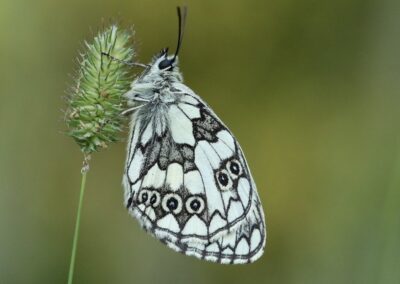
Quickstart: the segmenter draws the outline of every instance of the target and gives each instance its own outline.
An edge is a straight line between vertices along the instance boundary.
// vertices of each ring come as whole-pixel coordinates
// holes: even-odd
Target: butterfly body
[[[169,57],[166,49],[155,57],[145,72],[132,84],[132,89],[124,95],[132,106],[141,105],[131,116],[131,132],[123,182],[125,193],[125,204],[128,210],[148,232],[175,250],[198,258],[221,263],[248,263],[256,260],[262,255],[266,238],[264,215],[254,182],[242,151],[237,141],[229,130],[204,101],[183,83],[181,74],[178,69],[177,56]]]

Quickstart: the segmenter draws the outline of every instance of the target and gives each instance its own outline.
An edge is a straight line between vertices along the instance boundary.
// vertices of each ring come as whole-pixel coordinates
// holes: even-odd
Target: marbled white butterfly
[[[132,84],[132,89],[125,94],[133,112],[131,116],[131,131],[123,183],[125,191],[125,204],[129,211],[147,231],[174,250],[206,260],[229,264],[247,263],[255,261],[262,255],[266,240],[264,214],[256,188],[245,158],[239,144],[230,131],[205,102],[183,83],[182,76],[178,68],[178,54],[182,40],[186,9],[182,11],[178,7],[179,29],[178,44],[174,55],[168,55],[168,49],[162,50]]]

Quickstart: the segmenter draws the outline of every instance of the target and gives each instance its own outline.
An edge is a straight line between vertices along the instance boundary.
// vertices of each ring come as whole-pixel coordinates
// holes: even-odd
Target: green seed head
[[[79,61],[79,70],[72,90],[69,95],[68,106],[65,117],[68,128],[68,135],[73,137],[85,154],[89,154],[107,147],[110,142],[115,142],[119,140],[118,135],[122,128],[122,118],[121,113],[123,109],[124,102],[122,96],[129,88],[132,78],[129,66],[121,61],[131,61],[134,55],[134,51],[131,47],[132,31],[121,30],[115,25],[112,26],[97,34],[92,43],[85,42],[85,50],[81,55]]]

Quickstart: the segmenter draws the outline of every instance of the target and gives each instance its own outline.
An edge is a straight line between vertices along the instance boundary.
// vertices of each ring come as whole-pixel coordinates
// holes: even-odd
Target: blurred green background
[[[399,283],[400,279],[400,123],[399,98],[400,77],[400,2],[395,0],[217,1],[89,1],[1,0],[0,8],[0,283],[66,283],[79,189],[82,156],[74,142],[61,134],[65,130],[61,109],[66,107],[62,97],[71,80],[68,76],[77,65],[73,62],[84,39],[92,39],[91,29],[95,31],[111,18],[122,20],[123,25],[135,24],[138,60],[146,62],[163,47],[175,47],[177,28],[175,5],[186,3],[190,8],[180,60],[186,83],[209,103],[239,139],[249,161],[266,212],[269,233],[266,254],[254,264],[243,266],[226,266],[203,262],[174,252],[146,234],[128,214],[122,203],[121,181],[125,156],[125,141],[93,156],[85,196],[74,283]]]

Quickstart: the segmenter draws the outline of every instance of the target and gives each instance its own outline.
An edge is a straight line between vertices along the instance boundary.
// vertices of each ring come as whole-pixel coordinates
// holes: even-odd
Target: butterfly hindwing
[[[199,258],[215,262],[235,264],[252,262],[259,258],[263,252],[263,249],[265,245],[265,238],[264,219],[261,206],[255,199],[254,204],[245,220],[237,229],[225,234],[219,238],[206,244],[194,241],[190,242],[185,242],[173,240],[166,238],[160,239],[170,247],[179,252]]]
[[[171,102],[163,111],[149,115],[152,106],[145,107],[134,114],[124,180],[125,194],[125,203],[128,209],[139,221],[145,229],[174,249],[199,258],[226,263],[242,263],[255,260],[261,255],[265,240],[265,229],[264,218],[254,182],[239,144],[228,129],[208,106],[186,86],[180,83],[176,83],[173,90],[179,99]]]

